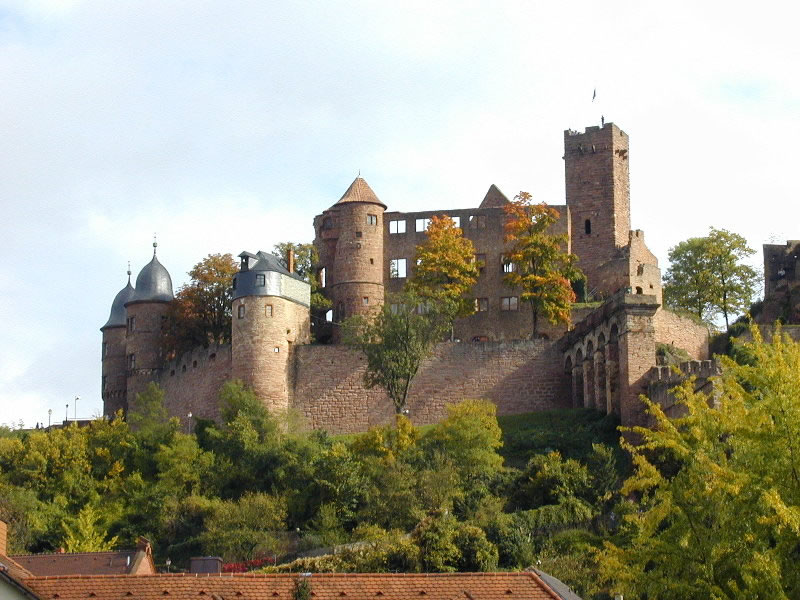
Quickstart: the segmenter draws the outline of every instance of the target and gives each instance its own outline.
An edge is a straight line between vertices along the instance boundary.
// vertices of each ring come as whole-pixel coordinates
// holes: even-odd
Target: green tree
[[[100,525],[101,518],[92,505],[88,504],[81,509],[73,523],[62,522],[62,527],[64,531],[63,546],[67,552],[100,552],[112,550],[117,541],[117,536],[108,539],[107,531]]]
[[[689,310],[702,319],[712,319],[717,315],[722,314],[727,329],[731,316],[741,313],[748,308],[758,284],[758,272],[741,261],[754,254],[743,236],[723,229],[719,230],[712,227],[708,236],[688,239],[671,248],[669,254],[670,266],[664,277],[664,300],[668,305]]]
[[[220,504],[206,521],[206,530],[203,536],[207,553],[221,555],[226,561],[237,561],[250,560],[262,555],[281,553],[284,549],[287,511],[286,502],[284,498],[262,493],[247,493],[237,500],[226,501]]]
[[[357,315],[347,318],[342,325],[346,344],[361,351],[368,361],[363,381],[368,388],[379,386],[386,390],[398,414],[404,410],[411,384],[425,358],[430,355],[435,344],[441,340],[449,326],[447,314],[441,311],[438,304],[425,301],[411,292],[389,298],[375,315]]]
[[[656,425],[653,429],[637,427],[632,430],[642,442],[638,445],[624,444],[633,457],[635,471],[621,489],[634,505],[626,513],[620,533],[614,542],[607,541],[598,558],[606,579],[612,584],[613,591],[629,598],[777,598],[800,597],[800,574],[795,566],[800,545],[800,420],[800,345],[777,332],[770,344],[762,341],[756,328],[751,329],[755,341],[747,345],[757,364],[739,365],[723,357],[723,371],[713,398],[695,390],[689,381],[676,392],[687,413],[682,417],[669,420],[658,405],[645,401]]]
[[[545,317],[552,323],[569,323],[571,304],[576,300],[570,281],[581,276],[580,270],[575,265],[577,256],[564,252],[567,242],[567,234],[555,235],[548,233],[548,228],[559,220],[559,212],[545,204],[532,204],[531,194],[522,191],[503,208],[506,213],[505,240],[511,245],[505,256],[508,271],[503,278],[508,285],[520,288],[522,301],[529,303],[532,314],[532,336],[537,337],[539,317]]]
[[[188,273],[191,278],[191,282],[181,287],[168,307],[162,337],[162,347],[164,355],[169,358],[177,356],[198,346],[206,347],[213,343],[221,344],[230,342],[231,330],[231,308],[233,296],[232,282],[238,267],[231,254],[211,254],[195,265]]]
[[[407,289],[426,301],[437,302],[451,319],[468,316],[474,312],[474,301],[466,296],[477,281],[479,274],[479,266],[475,259],[475,251],[472,242],[463,236],[463,230],[456,226],[452,219],[445,215],[432,217],[426,233],[426,241],[416,248],[415,265],[412,276],[407,284]]]

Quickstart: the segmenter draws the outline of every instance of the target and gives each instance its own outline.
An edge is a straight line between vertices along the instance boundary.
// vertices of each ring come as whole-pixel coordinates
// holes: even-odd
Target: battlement
[[[707,379],[711,377],[719,375],[720,369],[716,360],[693,360],[680,363],[678,367],[670,366],[656,366],[652,367],[648,375],[649,383],[654,384],[663,383],[675,385],[679,384],[687,378],[693,376],[699,379]]]

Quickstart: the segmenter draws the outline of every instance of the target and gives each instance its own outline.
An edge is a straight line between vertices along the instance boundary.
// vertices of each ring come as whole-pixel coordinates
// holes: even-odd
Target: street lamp
[[[68,411],[69,405],[67,402],[66,406],[65,419],[65,425],[68,420]]]
[[[188,420],[188,434],[191,434],[192,432],[192,422],[191,424],[192,416],[192,412],[189,412],[187,416]]]
[[[77,420],[77,407],[79,399],[80,399],[79,396],[76,396],[75,399],[74,411],[75,417],[76,422]]]

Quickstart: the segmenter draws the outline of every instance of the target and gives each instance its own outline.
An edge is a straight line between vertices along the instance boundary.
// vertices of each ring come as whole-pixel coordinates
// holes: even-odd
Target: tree
[[[447,314],[441,312],[439,304],[425,301],[410,292],[390,298],[375,315],[356,315],[346,319],[343,325],[345,343],[361,351],[367,359],[367,366],[364,377],[364,383],[369,388],[380,386],[386,390],[398,414],[403,412],[412,380],[416,375],[423,360],[429,356],[435,344],[441,340],[449,325]]]
[[[415,267],[412,276],[407,285],[407,289],[425,300],[439,303],[443,310],[451,319],[468,316],[474,312],[473,300],[466,296],[479,278],[479,266],[475,260],[474,246],[470,240],[463,237],[463,231],[447,216],[433,216],[426,232],[426,241],[416,248]]]
[[[624,443],[633,458],[634,472],[620,492],[630,500],[615,543],[606,542],[598,558],[606,579],[611,582],[614,593],[624,593],[626,598],[797,598],[800,594],[800,575],[795,565],[800,544],[800,418],[800,345],[777,332],[769,344],[760,339],[758,328],[751,329],[755,342],[746,345],[755,360],[755,365],[740,365],[723,356],[723,370],[713,397],[694,390],[691,380],[675,391],[687,411],[684,417],[669,419],[657,404],[646,401],[656,427],[632,429],[642,442],[636,446]]]
[[[504,257],[509,267],[504,279],[507,284],[521,289],[521,300],[530,304],[532,315],[532,336],[537,337],[539,316],[547,318],[551,323],[568,323],[570,318],[570,307],[576,298],[569,280],[578,278],[581,274],[575,264],[577,257],[562,250],[567,244],[567,234],[554,235],[547,232],[548,228],[559,220],[559,213],[545,204],[532,204],[530,193],[521,191],[513,200],[503,207],[506,213],[505,240],[512,245]]]
[[[199,346],[207,347],[212,343],[222,344],[231,342],[231,308],[233,295],[232,282],[238,268],[231,254],[210,254],[189,271],[190,283],[181,287],[167,309],[167,317],[162,338],[163,356],[174,357]]]
[[[729,315],[740,314],[749,307],[758,284],[758,273],[750,266],[740,262],[756,252],[747,245],[746,239],[742,236],[723,229],[719,230],[712,227],[708,237],[709,263],[715,286],[716,295],[713,302],[716,309],[722,313],[725,321],[726,330],[729,326]]]
[[[323,295],[319,276],[316,271],[316,265],[318,261],[318,253],[313,244],[304,244],[289,242],[282,242],[273,246],[273,253],[280,257],[285,261],[289,250],[293,251],[295,259],[294,267],[297,274],[311,285],[311,309],[316,312],[329,310],[332,305],[331,301]]]
[[[228,561],[250,560],[261,555],[278,553],[284,549],[287,510],[285,499],[263,493],[252,493],[248,492],[236,501],[226,501],[221,503],[207,520],[204,538],[206,551],[212,554],[218,554]]]
[[[64,533],[63,546],[67,552],[102,552],[111,550],[117,542],[117,536],[107,539],[107,531],[101,528],[99,522],[101,518],[95,511],[92,505],[88,504],[81,509],[72,525],[65,522],[61,523]]]
[[[754,253],[741,235],[712,227],[708,236],[688,239],[671,248],[669,254],[670,266],[665,274],[664,297],[668,305],[689,310],[702,319],[711,319],[722,313],[727,329],[730,316],[741,313],[749,306],[757,286],[758,274],[751,266],[742,264],[743,260]]]

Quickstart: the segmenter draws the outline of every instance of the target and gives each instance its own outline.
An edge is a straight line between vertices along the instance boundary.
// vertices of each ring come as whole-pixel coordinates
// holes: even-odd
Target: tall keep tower
[[[127,413],[127,385],[126,328],[127,322],[125,304],[133,297],[134,289],[130,281],[131,272],[129,268],[127,285],[117,293],[113,301],[108,321],[101,328],[102,336],[102,369],[101,392],[104,408],[104,415],[113,416],[119,409]]]
[[[600,266],[616,257],[617,250],[628,245],[630,226],[630,200],[628,136],[613,123],[605,123],[602,127],[594,126],[586,128],[584,133],[568,130],[564,132],[564,150],[566,189],[566,202],[570,213],[572,237],[571,249],[579,258],[578,265],[587,276],[588,288],[605,295],[613,293],[615,289],[603,289],[602,281],[597,272]]]
[[[127,386],[127,402],[129,407],[135,400],[136,394],[140,393],[159,371],[162,365],[161,342],[162,322],[166,315],[168,303],[173,300],[173,293],[171,277],[166,269],[158,260],[156,256],[157,243],[153,242],[154,251],[152,260],[138,273],[134,293],[124,305],[127,313],[126,366],[128,375]]]
[[[310,285],[294,272],[291,255],[288,261],[288,270],[273,254],[244,252],[240,255],[241,267],[234,279],[234,297],[232,305],[232,377],[241,380],[253,390],[271,412],[285,412],[289,407],[290,371],[289,366],[294,344],[310,344]]]
[[[315,218],[315,243],[320,259],[319,266],[325,270],[324,285],[327,297],[332,300],[335,320],[339,321],[355,314],[367,314],[384,303],[384,236],[383,217],[386,207],[378,198],[363,178],[357,177],[338,202]]]

